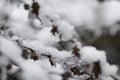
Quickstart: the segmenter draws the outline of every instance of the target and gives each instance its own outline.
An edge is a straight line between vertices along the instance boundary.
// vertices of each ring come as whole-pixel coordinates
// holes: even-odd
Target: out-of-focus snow
[[[28,16],[28,11],[24,10],[24,9],[23,5],[18,6],[20,7],[12,6],[11,14],[10,12],[9,17],[10,15],[8,25],[9,27],[10,25],[10,29],[7,31],[10,32],[20,37],[22,37],[26,39],[27,38],[31,38],[35,35],[36,31],[36,30],[31,27],[30,22]]]
[[[97,2],[97,0],[73,0],[75,1],[71,0],[54,0],[48,1],[50,0],[45,0],[44,3],[45,3],[53,9],[53,11],[59,15],[61,19],[65,19],[69,21],[70,23],[71,24],[75,26],[76,27],[81,27],[93,30],[94,31],[95,31],[99,28],[100,29],[102,27],[110,27],[117,28],[115,27],[114,27],[116,23],[120,20],[120,13],[119,15],[120,11],[119,6],[120,2],[116,0],[110,0],[100,4],[100,3]],[[116,29],[119,30],[119,28]],[[99,32],[98,34],[100,34]]]
[[[94,31],[98,31],[97,29],[101,28],[102,27],[112,27],[111,29],[111,33],[114,34],[120,29],[114,25],[119,21],[120,21],[120,14],[119,16],[120,11],[119,7],[120,2],[116,0],[110,0],[100,4],[95,0],[73,0],[75,1],[71,0],[35,0],[39,2],[40,4],[40,17],[43,21],[44,23],[49,25],[49,19],[47,19],[48,17],[53,19],[57,21],[58,19],[59,23],[57,23],[62,25],[59,27],[59,31],[64,34],[66,34],[63,36],[63,40],[66,39],[66,40],[72,38],[72,32],[71,34],[69,33],[67,34],[62,32],[74,31],[71,29],[74,27],[81,27],[93,30]],[[18,36],[25,38],[33,38],[30,36],[34,36],[35,35],[37,31],[31,27],[29,19],[28,20],[28,15],[29,11],[24,10],[23,5],[24,4],[14,5],[5,5],[10,3],[5,2],[7,1],[1,0],[1,7],[4,7],[4,9],[0,8],[1,13],[0,23],[4,24],[9,26],[10,28],[8,31],[8,33],[12,33]],[[38,28],[42,27],[39,25],[41,25],[35,18],[33,21],[33,25]],[[8,14],[9,18],[7,22],[7,23],[5,23],[6,21],[3,20],[3,16]],[[25,3],[30,4],[33,2],[29,0],[26,0]],[[67,31],[62,31],[63,28],[66,28],[63,30],[69,30]],[[113,29],[116,28],[118,29]],[[60,22],[59,20],[60,18]],[[98,34],[100,34],[99,32]],[[66,20],[68,21],[65,21]],[[73,27],[70,27],[71,26]]]
[[[47,73],[44,69],[43,70],[41,66],[40,66],[32,60],[27,60],[29,61],[24,61],[26,62],[22,63],[21,68],[22,66],[23,74],[22,75],[25,80],[49,80],[47,76],[46,78]]]
[[[8,59],[14,60],[13,61],[18,63],[19,65],[19,63],[22,59],[21,55],[21,51],[20,47],[19,47],[13,42],[9,40],[4,38],[5,37],[0,36],[0,50],[3,54],[4,55],[8,57]]]
[[[115,80],[111,77],[102,77],[102,80]]]
[[[44,59],[39,61],[34,62],[33,60],[28,60],[22,63],[21,65],[23,72],[22,76],[23,76],[25,80],[35,80],[33,79],[38,80],[47,80],[56,79],[60,80],[63,78],[59,75],[62,74],[64,72],[61,66],[62,65],[57,64],[56,67],[52,67],[50,64],[49,60],[48,59]]]
[[[100,17],[102,17],[102,21],[103,25],[105,25],[109,27],[110,26],[114,26],[114,24],[118,21],[120,21],[120,7],[119,9],[120,5],[120,1],[114,0],[110,0],[112,1],[105,2],[102,6],[101,4],[103,11],[102,10],[103,14],[102,12],[103,15]]]
[[[76,26],[81,26],[85,24],[90,26],[91,24],[91,27],[94,23],[95,15],[94,11],[96,6],[97,6],[97,3],[93,0],[92,1],[88,0],[74,0],[76,1],[70,0],[51,0],[53,1],[46,0],[56,13],[57,13],[62,17],[60,18],[67,19],[71,23]]]
[[[70,35],[70,32],[74,32],[73,31],[73,27],[78,27],[81,29],[80,27],[93,30],[94,31],[100,31],[97,29],[100,29],[102,27],[111,27],[111,33],[114,34],[120,29],[114,25],[119,21],[120,21],[120,14],[119,16],[120,11],[119,7],[120,2],[116,0],[110,0],[100,4],[95,0],[73,0],[50,0],[52,1],[46,0],[36,0],[40,5],[40,14],[39,16],[47,26],[47,24],[49,25],[51,24],[48,18],[52,19],[58,22],[57,23],[57,24],[61,24],[59,28],[59,32],[60,30],[61,34],[64,34],[63,39],[63,40],[67,40],[71,38],[72,38],[72,33]],[[33,37],[30,37],[35,35],[37,31],[33,28],[31,27],[30,23],[31,23],[28,18],[29,11],[24,10],[23,5],[24,4],[14,5],[5,5],[8,4],[6,1],[2,0],[1,1],[2,4],[0,6],[6,8],[4,9],[0,8],[1,14],[1,18],[0,18],[2,25],[3,23],[9,26],[10,28],[8,31],[8,33],[12,33],[18,36],[25,38],[31,38]],[[35,18],[32,22],[33,26],[39,28],[41,27],[41,23],[37,20]],[[9,18],[6,24],[4,20],[2,20],[4,15],[8,15],[9,17]],[[30,4],[33,2],[29,0],[26,0],[25,3]],[[95,32],[99,34],[102,32]],[[69,32],[68,34],[67,34],[64,32]],[[68,30],[66,31],[61,31],[63,30]]]

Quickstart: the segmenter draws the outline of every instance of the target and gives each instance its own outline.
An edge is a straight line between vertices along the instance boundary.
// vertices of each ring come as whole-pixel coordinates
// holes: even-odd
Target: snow
[[[65,19],[75,27],[80,27],[88,29],[92,29],[90,30],[95,31],[98,35],[99,34],[103,31],[101,31],[98,33],[96,31],[96,30],[98,31],[97,29],[101,29],[101,27],[109,27],[107,28],[114,27],[116,23],[116,22],[120,20],[120,14],[119,16],[120,11],[119,7],[120,2],[116,0],[109,0],[101,4],[99,3],[95,0],[74,0],[76,1],[69,0],[71,1],[67,0],[56,0],[48,1],[50,0],[45,0],[44,4],[48,4],[47,6],[51,7],[52,9],[53,7],[53,12],[57,13],[60,17],[61,19]],[[117,31],[120,29],[116,28],[118,29]]]
[[[87,46],[86,47],[82,47],[80,51],[82,61],[84,61],[84,60],[90,63],[96,62],[99,61],[106,61],[106,56],[104,51],[98,51],[95,47]]]
[[[23,70],[23,74],[21,75],[23,75],[25,80],[35,80],[33,79],[38,80],[47,80],[56,79],[61,80],[62,79],[60,75],[61,74],[64,72],[62,68],[61,69],[61,65],[57,64],[56,67],[52,67],[50,64],[49,60],[48,59],[44,59],[39,61],[34,62],[33,60],[28,60],[21,64],[22,70]]]
[[[81,60],[85,62],[92,63],[100,61],[100,65],[102,70],[102,75],[106,76],[115,75],[117,74],[118,68],[116,65],[111,65],[107,62],[106,57],[106,53],[103,51],[98,50],[95,48],[91,46],[85,46],[87,47],[82,47],[80,52],[81,56]]]
[[[24,11],[23,5],[21,5],[18,7],[17,8],[14,4],[14,6],[11,7],[13,7],[11,13],[10,12],[9,17],[10,15],[8,25],[10,26],[10,30],[9,28],[8,32],[11,32],[17,36],[21,37],[27,39],[25,38],[30,38],[31,40],[32,36],[34,36],[36,34],[36,30],[30,26],[32,25],[28,24],[30,23],[28,16],[29,12],[25,10]]]
[[[72,55],[71,52],[65,51],[66,50],[60,51],[53,47],[47,47],[44,45],[43,45],[36,41],[24,41],[23,44],[24,45],[35,50],[39,56],[39,54],[45,54],[49,55],[49,54],[53,56],[54,58],[62,60],[63,58],[63,60],[71,56]]]
[[[92,1],[88,0],[84,1],[85,0],[76,0],[74,1],[70,0],[72,1],[66,0],[53,0],[51,1],[47,0],[47,2],[49,2],[51,7],[52,7],[55,12],[60,15],[63,19],[67,19],[71,23],[76,26],[81,26],[86,24],[90,25],[94,23],[94,16],[95,18],[94,13],[94,7],[96,6],[96,2],[93,0]]]
[[[110,0],[112,1],[105,2],[102,7],[103,7],[103,18],[102,16],[103,20],[102,18],[103,22],[102,23],[107,26],[111,26],[115,24],[116,23],[118,22],[116,21],[120,21],[120,7],[119,9],[120,5],[120,2],[116,0]]]
[[[55,37],[51,32],[52,27],[51,29],[51,27],[47,27],[41,30],[35,35],[35,39],[39,41],[38,42],[42,44],[47,46],[51,46],[55,45],[59,40],[60,42],[59,38],[59,35],[57,33]]]
[[[51,66],[51,65],[48,59],[42,59],[44,60],[36,61],[36,63],[37,63],[43,67],[44,69],[50,73],[54,73],[52,74],[58,73],[56,74],[61,74],[65,71],[62,69],[62,65],[61,65],[57,63],[56,66]]]
[[[111,77],[103,77],[102,80],[115,80]]]
[[[45,70],[41,69],[43,68],[37,64],[32,60],[27,60],[29,61],[26,61],[23,63],[21,65],[23,72],[23,74],[22,75],[25,80],[49,80],[48,77],[46,77],[47,74]]]
[[[41,27],[41,22],[37,19],[32,19],[30,23],[32,23],[30,24],[36,28],[40,29]]]
[[[116,75],[117,71],[118,71],[118,67],[115,65],[111,65],[108,63],[104,64],[101,64],[102,66],[103,71],[102,69],[103,75],[109,76],[110,75]]]
[[[0,56],[0,67],[4,67],[4,66],[8,65],[9,61],[8,60],[5,56]]]
[[[1,33],[2,29],[0,31],[0,52],[2,55],[0,54],[0,69],[1,67],[5,70],[3,71],[4,73],[3,78],[6,78],[6,69],[4,67],[5,67],[12,61],[19,65],[12,65],[13,67],[11,71],[11,73],[15,73],[19,69],[23,70],[22,71],[22,78],[25,80],[62,80],[62,76],[60,75],[64,73],[63,66],[64,68],[64,63],[68,64],[66,68],[64,69],[69,70],[68,67],[71,68],[71,66],[81,65],[83,63],[88,63],[92,66],[94,62],[100,62],[100,65],[102,73],[100,74],[100,78],[103,80],[112,80],[114,79],[110,76],[116,76],[117,74],[118,68],[116,65],[112,65],[107,62],[106,53],[106,52],[102,50],[98,50],[94,47],[90,46],[83,46],[79,39],[80,35],[79,32],[77,33],[76,29],[83,30],[81,29],[86,29],[91,30],[97,32],[94,34],[98,34],[102,33],[101,28],[104,27],[110,28],[110,32],[113,36],[119,29],[120,31],[119,24],[115,24],[120,20],[120,2],[116,0],[110,0],[100,4],[95,0],[36,0],[40,4],[40,8],[38,17],[43,21],[41,23],[35,16],[31,18],[29,10],[24,10],[24,3],[31,5],[32,1],[28,0],[20,0],[24,2],[23,3],[13,4],[15,3],[10,4],[10,2],[6,2],[6,0],[0,0],[0,29],[3,25],[8,27],[8,29],[3,30]],[[21,55],[22,53],[22,49],[16,44],[15,40],[20,40],[21,44],[26,47],[33,49],[38,56],[40,58],[36,61],[31,60],[33,59],[24,60]],[[60,40],[64,41],[68,44],[66,45],[69,50],[60,50],[55,46],[58,46],[58,43]],[[76,57],[72,54],[72,50],[73,46],[76,46],[81,50],[79,51],[80,55],[80,59]],[[51,55],[51,58],[55,64],[55,67],[51,65],[49,60],[47,57],[43,57],[42,54],[49,55]],[[58,31],[59,32],[54,35],[51,33],[52,25],[54,25],[57,27]],[[7,16],[9,16],[8,17],[7,21],[3,18]],[[73,44],[72,41],[70,44],[70,40],[74,40]]]
[[[60,40],[67,41],[72,39],[74,34],[75,34],[74,29],[75,28],[66,21],[64,20],[59,20],[55,23],[58,25],[58,32],[62,35],[62,39]]]
[[[13,60],[15,62],[19,63],[22,59],[21,55],[21,51],[20,47],[19,47],[13,42],[9,40],[4,38],[5,37],[0,36],[0,50],[3,54],[4,55],[9,58]]]
[[[18,66],[12,65],[12,69],[7,72],[12,74],[16,73],[20,68]]]

